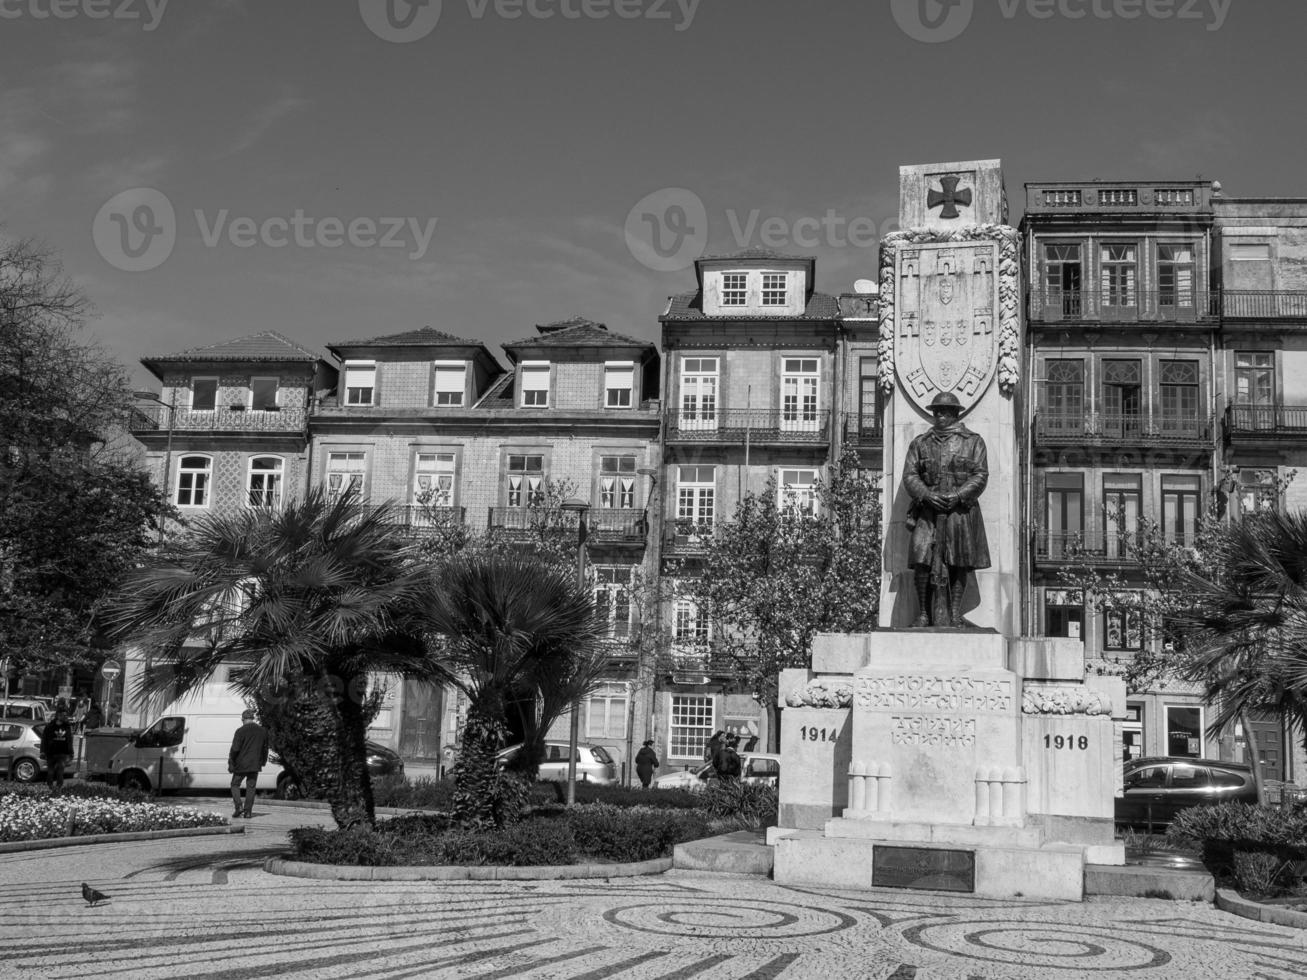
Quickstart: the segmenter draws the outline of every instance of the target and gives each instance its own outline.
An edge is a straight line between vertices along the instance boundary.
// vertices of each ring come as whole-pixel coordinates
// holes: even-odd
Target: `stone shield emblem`
[[[925,412],[932,398],[942,392],[953,392],[967,410],[976,404],[994,379],[997,360],[997,294],[998,242],[994,242],[921,244],[900,251],[896,257],[896,279],[895,370],[908,398]]]

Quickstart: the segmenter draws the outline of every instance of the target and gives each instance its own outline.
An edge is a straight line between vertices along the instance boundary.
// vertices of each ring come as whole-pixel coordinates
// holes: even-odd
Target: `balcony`
[[[1267,439],[1271,440],[1289,437],[1301,437],[1307,434],[1307,406],[1265,405],[1240,405],[1232,403],[1227,408],[1224,427],[1227,438],[1238,438],[1246,440]]]
[[[665,414],[667,442],[728,445],[823,445],[829,440],[829,410],[800,410],[718,409],[714,411],[686,412],[670,412]]]
[[[130,416],[129,429],[134,435],[168,431],[179,432],[205,431],[210,432],[302,432],[305,424],[305,409],[300,406],[252,410],[242,406],[222,406],[212,410],[196,410],[186,407],[171,408],[161,403],[134,405]]]
[[[1222,294],[1222,314],[1227,319],[1267,320],[1272,319],[1307,319],[1307,291],[1251,290],[1225,290]]]
[[[417,504],[397,508],[401,516],[404,529],[414,535],[435,535],[463,530],[465,522],[465,507],[433,506]]]
[[[704,522],[682,519],[676,519],[666,523],[663,539],[663,553],[674,555],[693,555],[703,553],[711,537],[713,525],[711,521]]]
[[[587,529],[590,540],[597,543],[624,544],[643,544],[647,534],[647,519],[644,510],[628,509],[593,508],[588,512]]]
[[[851,414],[845,416],[844,425],[844,439],[847,444],[860,448],[877,447],[883,445],[883,419],[875,417]]]
[[[488,517],[488,528],[506,533],[510,536],[524,538],[565,533],[574,537],[578,534],[579,522],[575,512],[546,507],[490,507]]]
[[[1039,412],[1035,419],[1035,443],[1044,446],[1090,446],[1101,447],[1132,446],[1190,448],[1212,448],[1215,428],[1211,418],[1172,416],[1148,416],[1136,414],[1068,414]]]
[[[1034,548],[1034,560],[1037,565],[1049,565],[1061,568],[1071,564],[1131,566],[1141,564],[1141,537],[1138,532],[1095,531],[1059,532],[1040,529],[1035,533]]]
[[[1115,322],[1188,323],[1213,321],[1220,314],[1220,294],[1215,292],[1186,290],[1133,289],[1103,290],[1087,289],[1076,291],[1032,289],[1029,296],[1029,317],[1032,322],[1055,323],[1074,322],[1111,323]]]

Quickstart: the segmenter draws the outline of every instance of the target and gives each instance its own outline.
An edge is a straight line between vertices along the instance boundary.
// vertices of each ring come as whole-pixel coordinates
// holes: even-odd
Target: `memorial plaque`
[[[975,892],[975,853],[971,851],[930,848],[876,845],[873,850],[872,886],[971,893]]]

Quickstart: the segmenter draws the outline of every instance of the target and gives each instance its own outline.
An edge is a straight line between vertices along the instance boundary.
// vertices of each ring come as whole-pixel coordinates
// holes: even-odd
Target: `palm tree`
[[[1209,731],[1217,732],[1237,718],[1242,722],[1252,756],[1261,797],[1261,777],[1256,740],[1248,718],[1255,711],[1273,711],[1307,737],[1307,511],[1291,513],[1267,512],[1223,527],[1212,540],[1212,560],[1204,564],[1208,572],[1189,572],[1181,586],[1187,598],[1182,610],[1171,618],[1189,656],[1179,672],[1183,678],[1204,682],[1209,702],[1220,705]]]
[[[232,687],[260,705],[274,745],[287,757],[304,740],[295,729],[312,716],[326,720],[334,772],[323,787],[339,827],[374,822],[373,796],[366,763],[365,732],[377,704],[366,695],[370,675],[381,671],[412,679],[432,676],[418,613],[430,599],[430,575],[414,556],[390,508],[361,505],[352,493],[334,498],[316,489],[278,512],[255,510],[200,518],[187,534],[131,577],[113,602],[108,616],[115,638],[142,646],[150,663],[138,691],[156,704],[177,698],[209,680],[223,663],[243,667]],[[310,759],[284,758],[302,777],[315,769]]]
[[[503,744],[511,711],[525,736],[521,759],[528,778],[533,776],[543,752],[545,732],[566,709],[592,691],[606,663],[602,643],[606,625],[596,613],[592,595],[567,572],[534,559],[480,555],[454,560],[441,569],[428,616],[429,630],[442,636],[440,657],[432,663],[445,680],[461,689],[470,698],[469,714],[456,773],[455,817],[464,822],[499,824],[512,819],[523,794],[510,777],[496,771],[496,754]]]

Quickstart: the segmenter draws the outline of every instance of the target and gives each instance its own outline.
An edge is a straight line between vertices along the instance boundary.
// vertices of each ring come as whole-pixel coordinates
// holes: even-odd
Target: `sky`
[[[400,0],[0,0],[0,220],[9,238],[37,238],[55,250],[97,311],[88,329],[131,369],[137,386],[158,387],[138,359],[272,328],[309,347],[430,326],[490,345],[535,335],[534,325],[582,314],[622,334],[656,341],[668,295],[694,289],[693,258],[758,246],[817,258],[817,289],[836,294],[875,274],[877,238],[896,226],[899,165],[1001,158],[1016,223],[1024,181],[1060,179],[1220,179],[1227,196],[1307,196],[1300,57],[1307,7],[1301,0]]]

